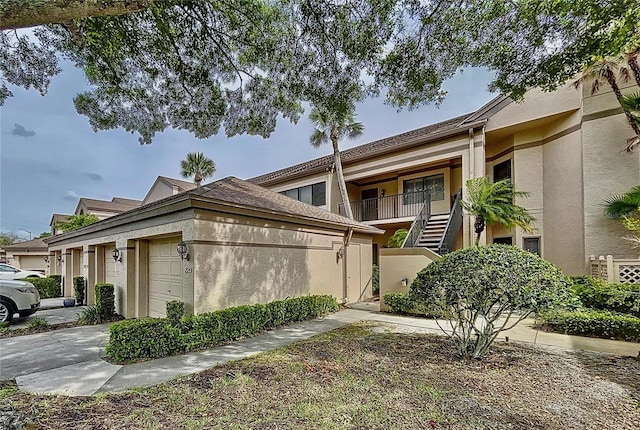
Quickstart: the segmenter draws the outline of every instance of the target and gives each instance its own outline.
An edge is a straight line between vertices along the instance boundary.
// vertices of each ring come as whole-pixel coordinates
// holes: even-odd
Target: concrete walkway
[[[82,396],[102,392],[118,392],[134,387],[148,386],[207,369],[211,367],[271,350],[358,321],[367,320],[387,323],[394,332],[441,332],[435,321],[380,313],[371,304],[356,309],[346,309],[321,319],[295,324],[276,330],[208,350],[123,366],[113,365],[101,359],[104,355],[104,347],[108,340],[108,329],[107,325],[80,327],[35,335],[0,339],[0,379],[15,379],[21,389],[36,393],[51,393]],[[533,320],[525,320],[517,327],[505,333],[513,341],[521,341],[556,347],[599,351],[617,355],[636,356],[640,348],[640,344],[611,340],[576,337],[552,333],[537,332],[531,328]]]

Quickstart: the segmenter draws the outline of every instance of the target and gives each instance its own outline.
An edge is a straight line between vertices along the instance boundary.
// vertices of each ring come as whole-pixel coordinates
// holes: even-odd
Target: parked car
[[[38,271],[24,270],[4,263],[0,263],[0,279],[23,279],[33,277],[43,278],[47,276]]]
[[[8,322],[12,320],[14,314],[19,313],[20,317],[25,317],[34,313],[40,308],[40,296],[38,290],[30,283],[25,281],[9,280],[0,280],[0,322]]]

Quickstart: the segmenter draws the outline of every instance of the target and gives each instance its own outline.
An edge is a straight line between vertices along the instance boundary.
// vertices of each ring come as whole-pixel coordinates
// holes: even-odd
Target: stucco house
[[[47,245],[42,239],[37,238],[35,239],[21,242],[3,247],[6,253],[6,263],[24,270],[30,270],[39,271],[44,273],[48,273],[49,265],[49,255]]]
[[[465,196],[464,184],[469,178],[486,177],[493,181],[510,177],[518,190],[529,192],[530,198],[517,200],[537,218],[533,234],[519,230],[509,231],[490,225],[481,237],[481,243],[509,243],[535,252],[573,275],[586,273],[589,255],[612,255],[618,257],[636,257],[638,251],[620,237],[626,234],[620,222],[603,217],[603,202],[611,195],[625,192],[640,182],[640,150],[630,154],[621,151],[632,132],[618,103],[611,91],[602,87],[599,93],[591,95],[588,88],[575,88],[569,85],[550,93],[534,90],[527,93],[523,103],[517,103],[504,96],[497,97],[475,112],[341,151],[341,155],[351,206],[356,220],[386,230],[386,235],[374,237],[374,262],[378,262],[378,251],[398,228],[414,229],[404,246],[431,250],[429,257],[472,245],[474,239],[473,218],[461,210],[459,200]],[[333,156],[329,155],[250,179],[250,182],[336,213],[342,213],[342,205],[334,171]],[[622,91],[629,92],[636,88],[629,85]]]
[[[330,294],[347,303],[371,296],[371,269],[373,237],[384,233],[379,229],[295,200],[237,178],[231,177],[175,194],[158,193],[158,180],[140,206],[78,230],[56,235],[46,239],[52,259],[52,273],[64,274],[64,294],[72,294],[71,278],[84,275],[89,285],[88,299],[90,304],[94,297],[93,287],[96,283],[109,282],[116,286],[116,310],[125,317],[164,316],[166,301],[180,300],[186,303],[188,310],[196,313],[239,305],[264,302],[307,294]]]
[[[94,214],[101,220],[138,207],[143,203],[139,200],[119,197],[113,197],[111,201],[102,200],[83,197],[79,199],[76,209],[74,213],[76,216]]]

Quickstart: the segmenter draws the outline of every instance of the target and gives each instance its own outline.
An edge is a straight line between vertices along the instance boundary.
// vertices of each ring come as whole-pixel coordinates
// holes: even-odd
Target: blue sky
[[[239,136],[229,139],[222,134],[202,141],[185,132],[170,130],[156,136],[152,145],[138,145],[137,136],[121,130],[93,132],[86,117],[76,114],[72,101],[74,96],[88,87],[83,72],[63,61],[63,72],[54,78],[47,95],[12,87],[15,97],[9,99],[0,110],[0,231],[14,233],[28,239],[30,230],[34,237],[48,230],[52,213],[73,213],[79,197],[110,200],[113,196],[142,199],[158,175],[179,178],[179,162],[188,152],[201,151],[214,160],[217,170],[212,180],[233,176],[245,179],[331,153],[330,145],[315,150],[307,140],[313,128],[305,116],[295,125],[283,120],[279,122],[275,133],[268,139],[250,136]],[[340,142],[341,150],[430,124],[475,110],[495,96],[486,90],[492,75],[483,70],[470,69],[446,82],[447,98],[439,108],[427,106],[411,111],[400,111],[384,104],[383,99],[373,99],[357,105],[358,120],[364,123],[365,133],[359,140]]]

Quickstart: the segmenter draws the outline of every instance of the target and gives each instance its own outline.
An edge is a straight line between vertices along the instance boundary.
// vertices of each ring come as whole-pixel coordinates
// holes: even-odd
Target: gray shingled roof
[[[168,177],[160,176],[159,177],[159,178],[172,185],[178,187],[181,191],[185,191],[193,189],[197,187],[194,183],[189,182],[176,179]]]
[[[117,213],[128,211],[135,208],[140,207],[141,201],[128,199],[133,203],[120,203],[112,201],[108,201],[95,199],[85,198],[84,197],[79,200],[85,202],[87,209],[100,210],[114,212],[119,212]]]
[[[38,238],[27,241],[25,241],[6,246],[2,248],[8,251],[27,251],[25,250],[34,251],[47,251],[48,247],[46,243],[41,239]]]
[[[423,143],[431,137],[460,129],[459,125],[470,116],[466,114],[437,123],[355,147],[341,151],[341,160],[344,165],[366,158],[377,156],[407,148],[419,143]],[[307,174],[328,169],[333,162],[333,154],[322,157],[249,179],[248,181],[255,184],[265,185],[294,177],[298,174]]]
[[[383,233],[379,229],[347,218],[308,204],[290,198],[262,187],[234,177],[228,177],[195,189],[189,193],[236,205],[276,212],[314,220],[323,221],[353,227],[374,233]]]

